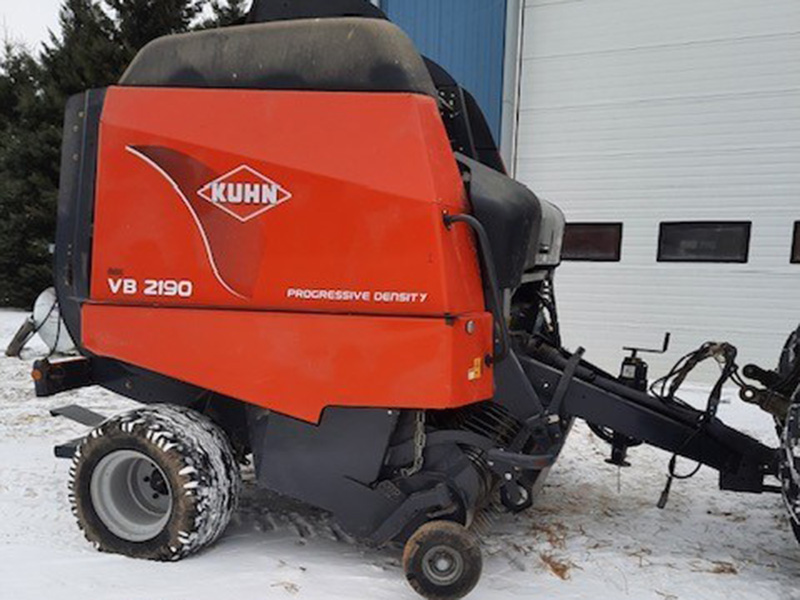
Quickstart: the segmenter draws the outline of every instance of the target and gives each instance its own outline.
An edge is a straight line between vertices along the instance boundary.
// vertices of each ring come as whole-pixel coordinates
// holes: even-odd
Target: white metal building
[[[557,287],[566,346],[586,345],[587,357],[610,369],[617,369],[624,345],[658,346],[665,331],[673,332],[672,352],[653,362],[653,372],[661,372],[679,356],[710,339],[728,340],[740,347],[740,362],[755,361],[772,368],[788,332],[800,323],[800,163],[800,0],[381,0],[380,5],[407,31],[422,49],[454,72],[477,95],[499,138],[509,169],[534,191],[562,207],[571,225],[567,244],[574,259],[561,265]]]

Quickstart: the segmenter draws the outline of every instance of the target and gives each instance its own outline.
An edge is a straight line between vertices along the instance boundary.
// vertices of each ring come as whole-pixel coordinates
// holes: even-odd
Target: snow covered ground
[[[800,598],[800,550],[792,536],[779,497],[738,495],[716,491],[716,474],[705,468],[692,480],[675,484],[666,510],[654,507],[664,483],[667,454],[646,447],[631,451],[632,467],[619,471],[603,462],[608,449],[581,424],[577,425],[535,508],[523,516],[497,516],[484,538],[484,577],[472,597],[479,599],[549,599],[756,600]],[[242,508],[224,538],[209,550],[177,564],[152,563],[97,553],[84,541],[71,516],[66,496],[67,462],[52,458],[52,445],[83,433],[81,426],[47,416],[50,408],[76,401],[108,415],[133,404],[104,391],[91,389],[48,399],[35,399],[29,374],[31,362],[43,347],[34,345],[21,360],[0,357],[0,600],[45,599],[205,599],[324,598],[396,600],[416,598],[404,582],[398,550],[372,551],[348,541],[320,513],[262,495],[249,486]],[[757,409],[734,400],[720,408],[721,418],[772,444],[771,420]],[[0,311],[0,344],[4,347],[26,315],[22,312]]]

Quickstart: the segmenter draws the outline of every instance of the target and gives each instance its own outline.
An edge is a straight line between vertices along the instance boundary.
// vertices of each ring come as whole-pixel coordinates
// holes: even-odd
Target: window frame
[[[583,262],[606,263],[616,263],[621,262],[622,256],[622,246],[624,231],[624,223],[620,221],[611,221],[607,222],[597,221],[582,221],[578,222],[568,222],[565,224],[564,239],[561,260],[565,262]],[[567,247],[566,242],[567,229],[572,226],[589,227],[603,228],[601,227],[614,227],[617,231],[617,241],[615,251],[614,258],[570,258],[566,256]]]
[[[701,220],[697,221],[663,221],[659,223],[659,232],[656,259],[657,263],[685,263],[708,264],[745,264],[749,263],[751,241],[752,237],[752,221],[736,220]],[[665,258],[663,255],[663,249],[662,245],[665,235],[665,229],[669,227],[694,226],[719,226],[717,225],[736,226],[742,226],[745,228],[744,247],[743,257],[734,259],[728,258]]]

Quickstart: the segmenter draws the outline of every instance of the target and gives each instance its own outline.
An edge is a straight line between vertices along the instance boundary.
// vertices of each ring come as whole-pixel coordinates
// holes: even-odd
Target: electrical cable
[[[683,474],[677,473],[677,459],[716,415],[725,383],[732,381],[739,386],[744,383],[741,378],[738,366],[735,361],[738,351],[732,344],[708,342],[696,350],[685,355],[678,360],[667,375],[655,381],[650,387],[651,394],[663,402],[686,406],[690,405],[677,397],[677,393],[691,372],[701,363],[710,358],[715,358],[720,365],[721,374],[709,394],[705,409],[698,419],[696,428],[673,454],[669,460],[667,481],[657,504],[658,508],[665,508],[673,480],[686,480],[695,476],[703,465],[700,461],[690,472]]]

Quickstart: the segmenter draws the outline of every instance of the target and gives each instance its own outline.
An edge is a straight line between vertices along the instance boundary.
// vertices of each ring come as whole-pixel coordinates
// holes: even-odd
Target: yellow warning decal
[[[468,371],[468,380],[473,381],[481,378],[482,374],[483,362],[481,358],[477,358],[473,360],[473,365]]]

